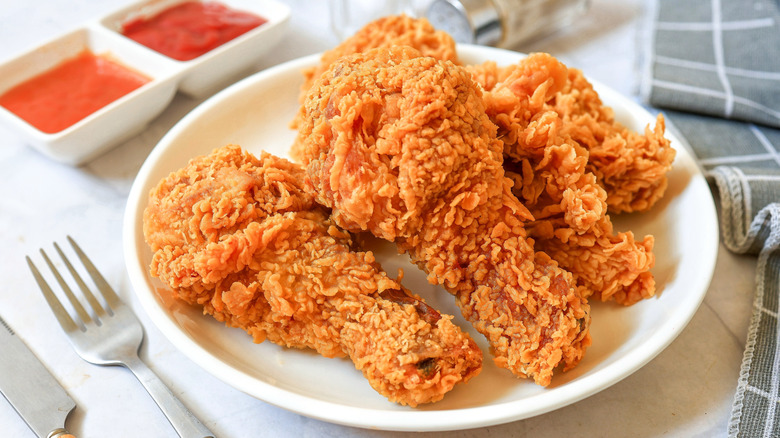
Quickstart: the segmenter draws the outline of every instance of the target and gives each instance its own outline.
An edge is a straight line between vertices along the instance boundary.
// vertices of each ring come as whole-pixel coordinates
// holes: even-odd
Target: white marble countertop
[[[364,430],[326,423],[289,412],[251,397],[211,376],[177,350],[145,315],[129,286],[121,248],[121,227],[126,198],[139,167],[160,138],[200,101],[180,95],[143,133],[81,167],[71,167],[54,162],[24,144],[16,134],[0,125],[0,228],[3,236],[0,248],[0,313],[64,385],[79,406],[68,419],[68,428],[79,437],[175,437],[175,432],[131,373],[121,368],[92,366],[76,356],[48,308],[25,264],[24,257],[70,234],[85,248],[120,294],[138,313],[147,334],[140,356],[218,437],[281,436],[312,437],[401,436],[405,433]],[[702,306],[679,337],[649,364],[615,385],[578,403],[526,420],[474,430],[433,433],[424,436],[461,437],[546,436],[724,436],[738,376],[753,297],[755,258],[731,254],[721,246],[714,278]],[[642,0],[594,0],[587,16],[570,31],[518,49],[525,51],[546,51],[626,95],[637,97],[645,13]],[[40,0],[33,2],[0,1],[0,61],[6,60],[48,39],[127,4],[128,0]],[[287,0],[294,12],[286,39],[258,63],[257,70],[291,59],[327,49],[338,43],[327,27],[327,1]],[[0,421],[3,436],[20,437],[34,436],[10,405],[0,398]]]

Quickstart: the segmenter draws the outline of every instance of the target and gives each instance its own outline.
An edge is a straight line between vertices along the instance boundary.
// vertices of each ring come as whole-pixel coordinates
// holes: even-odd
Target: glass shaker
[[[402,14],[413,15],[409,0],[330,0],[330,22],[332,30],[341,41],[351,36],[365,25],[370,22],[385,16]]]
[[[419,14],[425,16],[435,28],[446,31],[458,42],[512,48],[523,42],[549,34],[572,23],[586,11],[590,0],[428,0],[425,7],[419,10]]]

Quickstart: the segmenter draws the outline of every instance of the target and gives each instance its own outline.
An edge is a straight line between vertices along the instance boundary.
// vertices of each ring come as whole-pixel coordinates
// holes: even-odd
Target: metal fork
[[[77,314],[80,322],[74,321],[58,299],[30,258],[26,257],[27,262],[46,300],[77,353],[86,361],[100,366],[115,365],[124,366],[134,373],[163,412],[180,437],[215,437],[212,433],[195,417],[138,356],[138,351],[143,341],[144,334],[142,326],[131,309],[122,302],[111,287],[72,238],[68,236],[68,240],[108,305],[104,308],[92,293],[58,245],[54,243],[55,248],[81,290],[96,318],[91,317],[76,297],[44,251],[39,250]]]

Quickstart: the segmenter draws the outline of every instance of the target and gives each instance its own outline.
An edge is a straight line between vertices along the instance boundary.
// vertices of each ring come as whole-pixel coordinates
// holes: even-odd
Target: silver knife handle
[[[201,423],[182,403],[148,366],[136,356],[132,360],[128,359],[125,364],[135,375],[163,412],[180,437],[185,438],[214,438],[214,434]]]
[[[66,430],[63,428],[57,428],[49,433],[46,438],[76,438]]]

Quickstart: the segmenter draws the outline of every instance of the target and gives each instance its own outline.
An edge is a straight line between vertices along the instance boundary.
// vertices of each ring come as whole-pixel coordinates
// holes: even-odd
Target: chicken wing
[[[205,312],[231,326],[244,329],[259,343],[266,339],[286,347],[311,348],[327,357],[349,357],[375,390],[392,401],[411,406],[440,400],[456,383],[468,381],[481,371],[482,355],[474,341],[451,321],[452,317],[440,314],[383,272],[371,253],[351,250],[351,236],[337,227],[328,219],[328,212],[314,203],[314,198],[303,190],[304,170],[298,165],[265,153],[258,158],[236,146],[227,146],[192,161],[160,182],[151,192],[144,216],[144,235],[154,254],[150,272],[171,287],[177,298],[202,306]]]
[[[504,164],[508,177],[514,181],[513,192],[529,209],[535,220],[526,226],[530,236],[535,239],[537,249],[544,251],[573,274],[585,297],[593,296],[605,300],[612,299],[627,306],[655,293],[655,282],[650,272],[655,260],[652,252],[653,236],[646,236],[638,242],[631,232],[615,232],[608,212],[609,196],[594,170],[591,161],[596,147],[587,147],[577,140],[586,137],[570,119],[571,114],[561,115],[554,105],[563,106],[562,92],[570,89],[570,69],[550,55],[538,52],[511,66],[497,67],[493,62],[468,68],[485,89],[484,99],[488,115],[498,127],[498,135],[503,144]]]

